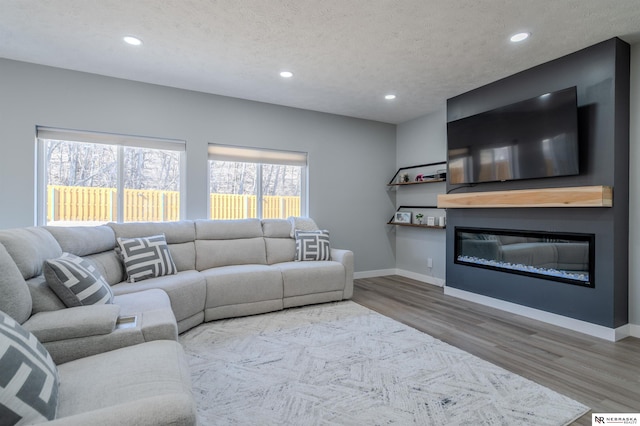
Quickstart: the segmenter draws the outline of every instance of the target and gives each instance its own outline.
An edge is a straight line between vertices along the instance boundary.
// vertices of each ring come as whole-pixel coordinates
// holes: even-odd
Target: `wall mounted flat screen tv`
[[[576,87],[571,87],[453,121],[447,123],[448,153],[448,179],[450,184],[464,184],[575,175],[579,174],[578,117]]]

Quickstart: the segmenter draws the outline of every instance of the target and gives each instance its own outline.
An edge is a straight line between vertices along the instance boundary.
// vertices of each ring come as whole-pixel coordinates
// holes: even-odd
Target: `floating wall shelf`
[[[420,184],[431,183],[444,182],[447,180],[443,178],[439,178],[441,179],[431,179],[420,181],[414,181],[398,183],[389,183],[388,186],[398,186],[409,185]]]
[[[454,194],[440,194],[437,198],[438,208],[515,208],[538,207],[612,207],[612,187],[606,186],[586,186],[584,187],[549,188],[540,189],[480,192]]]

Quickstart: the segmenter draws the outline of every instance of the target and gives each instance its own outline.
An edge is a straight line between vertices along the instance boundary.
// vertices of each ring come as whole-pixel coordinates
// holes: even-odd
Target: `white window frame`
[[[267,164],[297,166],[302,167],[301,180],[301,192],[300,196],[301,200],[300,211],[301,216],[308,217],[308,207],[309,203],[308,194],[308,175],[309,171],[308,158],[308,153],[304,152],[296,151],[275,150],[271,149],[246,147],[209,143],[208,148],[208,160],[215,161],[223,161],[253,163],[257,164],[256,189],[256,195],[257,199],[256,208],[256,212],[259,219],[263,218],[262,177],[262,165]],[[207,217],[209,217],[211,209],[210,184],[208,180],[207,185]],[[209,180],[210,178],[210,169],[207,174]],[[211,166],[208,161],[208,168]]]
[[[186,213],[186,142],[181,140],[167,139],[96,132],[54,128],[43,126],[36,126],[36,156],[37,160],[36,171],[36,223],[40,226],[46,225],[47,211],[47,167],[45,155],[45,140],[54,140],[85,143],[113,145],[117,146],[118,165],[117,188],[118,199],[117,222],[122,222],[124,218],[124,160],[124,147],[178,151],[180,155],[180,181],[179,185],[180,199],[180,218],[184,218]]]

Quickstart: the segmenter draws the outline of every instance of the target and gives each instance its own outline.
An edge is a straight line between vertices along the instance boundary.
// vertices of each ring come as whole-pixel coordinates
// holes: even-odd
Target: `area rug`
[[[531,425],[559,425],[568,424],[588,411],[588,407],[522,377],[514,374],[414,329],[350,301],[283,310],[273,313],[206,323],[180,336],[189,361],[201,425]]]

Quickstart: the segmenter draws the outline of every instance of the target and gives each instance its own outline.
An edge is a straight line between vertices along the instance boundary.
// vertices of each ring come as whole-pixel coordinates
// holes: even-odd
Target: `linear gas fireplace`
[[[594,288],[595,240],[594,234],[563,233],[455,227],[455,263],[469,266],[496,270]]]

